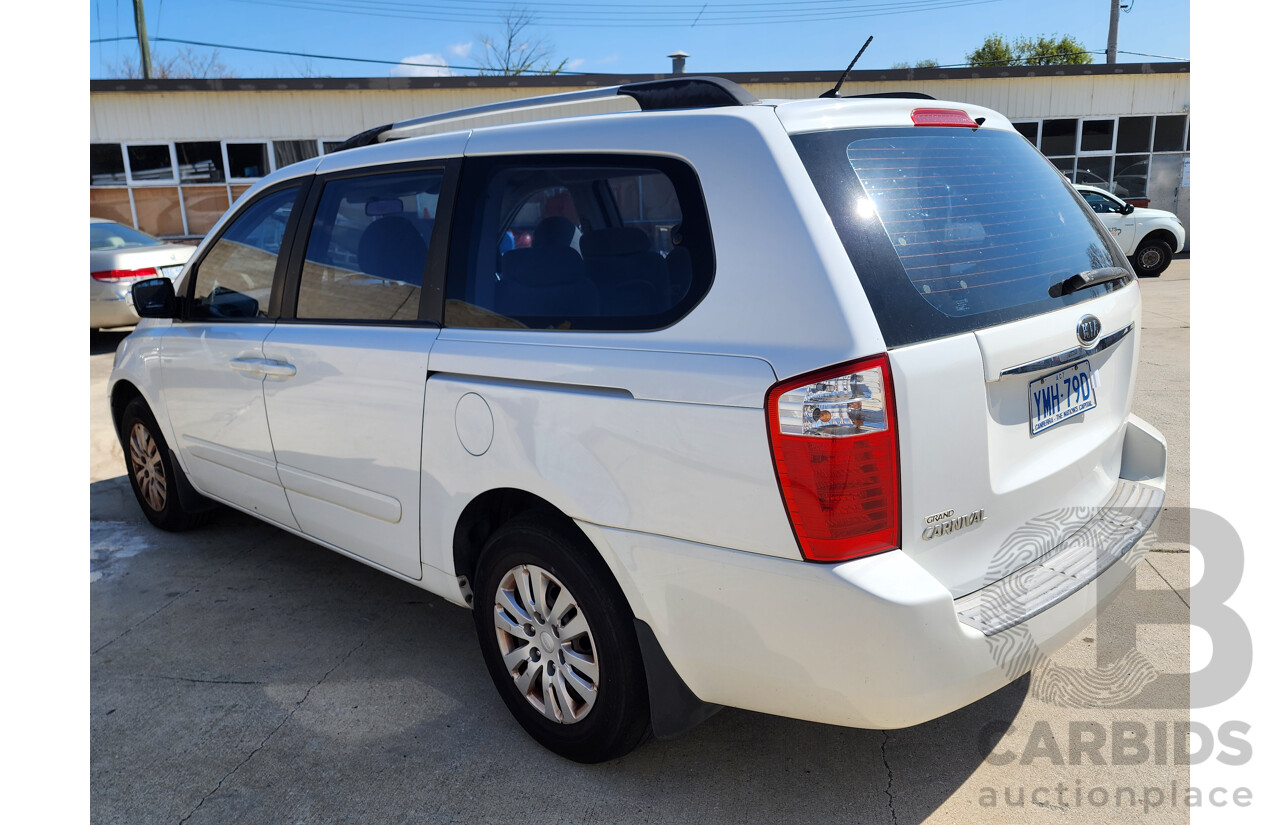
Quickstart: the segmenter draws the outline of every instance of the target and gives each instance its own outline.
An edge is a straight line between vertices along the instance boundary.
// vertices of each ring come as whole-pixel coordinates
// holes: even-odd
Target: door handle
[[[229,361],[231,369],[250,375],[260,375],[280,377],[291,377],[297,374],[295,365],[272,359],[258,358],[236,358]]]

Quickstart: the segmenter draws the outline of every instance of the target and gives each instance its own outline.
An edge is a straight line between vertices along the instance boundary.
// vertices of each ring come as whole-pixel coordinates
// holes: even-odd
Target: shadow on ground
[[[178,536],[157,531],[142,519],[124,476],[91,484],[91,752],[92,819],[95,823],[344,821],[765,822],[919,822],[951,796],[984,759],[1020,708],[1029,687],[1026,679],[945,718],[912,729],[890,732],[852,730],[727,709],[676,741],[651,741],[624,759],[593,767],[567,762],[538,747],[515,723],[488,681],[469,612],[349,559],[227,509],[207,526]],[[850,645],[871,628],[849,628]]]

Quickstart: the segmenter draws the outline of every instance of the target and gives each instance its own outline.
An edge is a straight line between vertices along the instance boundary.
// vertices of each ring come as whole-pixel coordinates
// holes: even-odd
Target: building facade
[[[200,237],[256,179],[288,164],[331,151],[344,139],[374,126],[423,115],[518,98],[654,79],[665,75],[533,77],[332,78],[90,81],[90,215],[114,219],[164,238]],[[1190,230],[1190,63],[861,71],[852,73],[840,91],[846,95],[908,91],[985,106],[1001,112],[1072,181],[1099,186],[1138,203],[1175,212]],[[723,73],[761,99],[817,97],[836,83],[840,72]],[[634,106],[626,97],[596,103],[495,116],[484,124],[612,111]],[[445,123],[437,131],[457,128]]]

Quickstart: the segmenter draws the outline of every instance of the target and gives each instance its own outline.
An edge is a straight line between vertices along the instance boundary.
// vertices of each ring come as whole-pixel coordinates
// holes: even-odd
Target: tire
[[[565,521],[545,514],[524,514],[501,526],[486,544],[477,567],[474,617],[482,654],[498,692],[521,726],[540,744],[563,757],[581,763],[598,763],[619,757],[633,750],[647,735],[650,720],[647,685],[633,618],[621,591],[593,547]]]
[[[181,531],[208,521],[212,503],[193,493],[188,493],[188,498],[196,497],[199,509],[191,509],[184,505],[179,490],[183,487],[190,489],[180,467],[174,464],[169,450],[149,408],[141,397],[129,401],[121,418],[120,440],[124,451],[127,472],[131,487],[146,518],[155,526],[168,531]]]
[[[1134,254],[1130,257],[1130,261],[1137,275],[1141,277],[1158,277],[1169,265],[1172,258],[1172,249],[1166,242],[1155,238],[1145,238],[1139,245]]]

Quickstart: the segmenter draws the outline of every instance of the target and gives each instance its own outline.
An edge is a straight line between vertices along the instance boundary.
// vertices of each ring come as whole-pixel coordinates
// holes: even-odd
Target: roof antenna
[[[852,69],[854,65],[872,41],[873,36],[869,36],[862,47],[841,76],[835,86],[831,89],[821,94],[819,98],[839,98],[838,92],[840,88]]]

